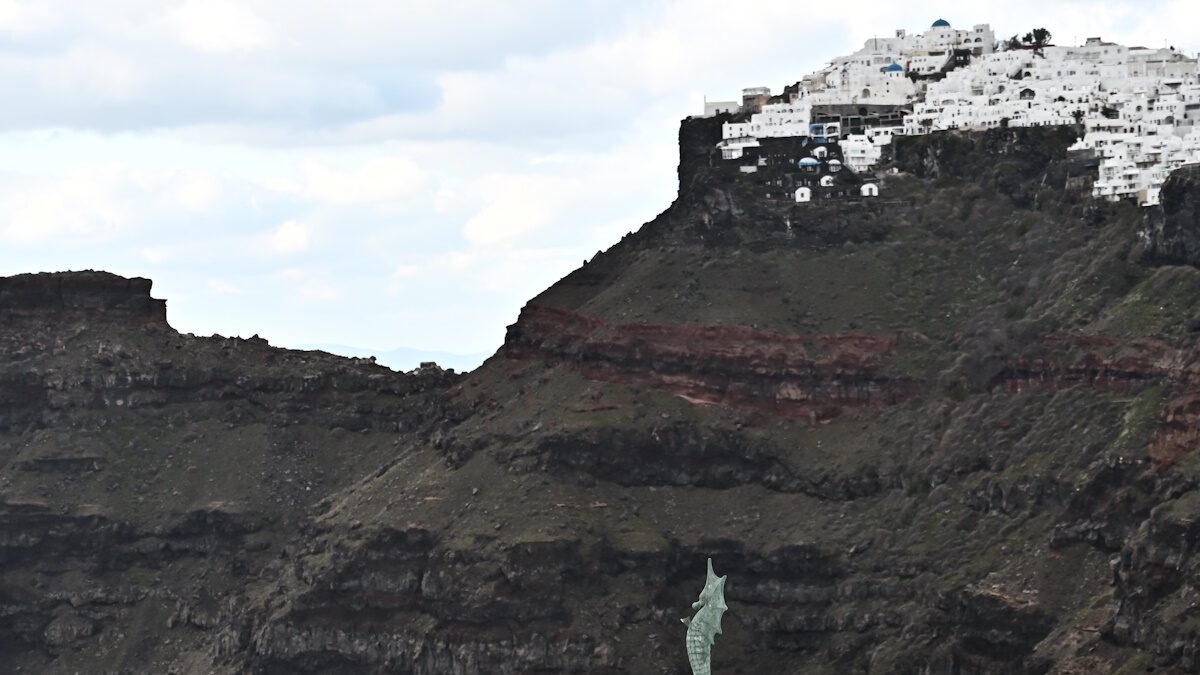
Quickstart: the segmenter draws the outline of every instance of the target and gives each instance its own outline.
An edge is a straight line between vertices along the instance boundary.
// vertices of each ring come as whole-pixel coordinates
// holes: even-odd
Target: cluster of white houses
[[[735,112],[737,121],[725,122],[720,146],[723,158],[738,159],[765,138],[807,137],[818,143],[838,143],[845,166],[858,173],[870,171],[894,136],[924,134],[942,130],[1080,124],[1086,131],[1072,149],[1095,154],[1100,166],[1093,194],[1111,199],[1133,198],[1143,205],[1157,204],[1160,187],[1170,172],[1182,164],[1200,163],[1200,75],[1196,60],[1172,48],[1126,47],[1091,37],[1080,47],[999,43],[988,24],[961,31],[940,19],[921,35],[899,30],[890,38],[873,38],[854,54],[841,57],[774,97],[767,88],[745,89],[742,101],[706,102],[705,115]]]

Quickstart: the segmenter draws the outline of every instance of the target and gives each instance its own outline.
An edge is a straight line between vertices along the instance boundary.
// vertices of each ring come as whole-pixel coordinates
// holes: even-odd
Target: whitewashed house
[[[1185,164],[1200,163],[1200,73],[1196,59],[1171,48],[1125,47],[1092,36],[1079,46],[1044,46],[1040,49],[1002,49],[986,23],[959,30],[940,19],[919,35],[897,29],[893,36],[869,39],[855,54],[834,58],[827,67],[803,77],[788,102],[765,103],[770,90],[745,89],[741,112],[754,111],[745,122],[725,123],[720,145],[723,158],[736,159],[763,137],[808,137],[819,143],[838,142],[847,168],[857,173],[870,171],[897,134],[916,135],[949,130],[979,130],[1006,127],[1078,125],[1083,134],[1071,150],[1094,152],[1100,163],[1092,193],[1110,199],[1135,199],[1146,206],[1157,203],[1160,187],[1171,171]],[[837,122],[812,123],[814,106],[897,105],[904,111],[902,126],[866,127],[863,132],[843,135]]]

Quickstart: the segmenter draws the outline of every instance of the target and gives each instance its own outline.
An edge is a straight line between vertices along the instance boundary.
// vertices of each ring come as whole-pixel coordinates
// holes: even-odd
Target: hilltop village
[[[761,168],[787,166],[786,181],[773,172],[767,188],[802,203],[817,198],[879,196],[879,178],[872,173],[895,136],[926,134],[945,130],[1078,124],[1082,134],[1071,150],[1098,170],[1092,194],[1112,200],[1135,199],[1143,206],[1157,205],[1161,186],[1170,172],[1183,164],[1200,163],[1200,75],[1196,60],[1173,48],[1126,47],[1093,37],[1077,48],[1049,44],[1050,33],[1039,28],[1020,39],[998,40],[989,24],[959,30],[940,18],[920,35],[897,29],[893,37],[873,38],[855,53],[838,58],[775,95],[766,87],[745,88],[741,101],[706,101],[704,116],[728,114],[719,145],[723,159],[739,163],[739,171],[756,174]]]

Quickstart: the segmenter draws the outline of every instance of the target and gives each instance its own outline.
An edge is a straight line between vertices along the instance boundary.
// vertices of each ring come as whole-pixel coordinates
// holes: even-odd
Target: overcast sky
[[[347,0],[319,2],[300,0],[105,0],[0,0],[0,274],[92,268],[154,279],[155,296],[168,298],[169,320],[181,332],[265,337],[278,346],[333,343],[383,350],[404,347],[464,353],[493,352],[526,300],[667,207],[674,195],[678,120],[702,110],[703,99],[737,99],[743,86],[770,85],[775,91],[875,35],[924,30],[939,16],[960,27],[989,21],[1001,37],[1045,25],[1060,45],[1096,35],[1128,44],[1200,49],[1195,2],[1071,2],[1012,0],[1004,3],[906,2],[516,0]]]

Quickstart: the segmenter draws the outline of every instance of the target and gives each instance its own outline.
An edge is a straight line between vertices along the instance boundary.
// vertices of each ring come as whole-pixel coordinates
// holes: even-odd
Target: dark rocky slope
[[[1088,169],[1066,155],[1072,129],[1037,128],[903,139],[880,199],[796,204],[766,198],[759,177],[730,170],[711,152],[720,120],[688,120],[681,126],[680,196],[664,213],[529,302],[497,355],[468,376],[404,375],[323,354],[281,352],[256,341],[188,338],[169,330],[152,302],[110,296],[128,281],[103,276],[20,278],[0,284],[0,448],[4,448],[0,640],[26,672],[157,672],[318,673],[686,673],[680,619],[702,584],[706,556],[728,575],[726,629],[715,646],[715,673],[1124,673],[1200,671],[1195,551],[1198,544],[1200,270],[1196,269],[1195,172],[1177,172],[1157,210],[1091,200]]]
[[[459,378],[437,370],[403,376],[367,361],[270,348],[263,339],[197,338],[178,334],[166,324],[165,302],[150,298],[150,281],[91,272],[0,278],[0,638],[10,672],[211,672],[211,658],[191,662],[182,655],[196,646],[171,631],[216,631],[225,615],[248,602],[253,582],[269,578],[270,566],[303,550],[311,519],[322,510],[321,500],[369,474],[395,454],[398,441],[465,416],[446,395]]]

